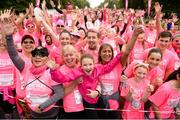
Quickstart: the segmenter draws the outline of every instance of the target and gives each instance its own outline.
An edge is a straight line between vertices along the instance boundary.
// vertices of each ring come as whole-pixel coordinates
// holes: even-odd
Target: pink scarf
[[[44,72],[47,68],[47,66],[45,65],[39,67],[35,67],[33,64],[31,68],[30,67],[30,72],[34,75],[38,75]]]

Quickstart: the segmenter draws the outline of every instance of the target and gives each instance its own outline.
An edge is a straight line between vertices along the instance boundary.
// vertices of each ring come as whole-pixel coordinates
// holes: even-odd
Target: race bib
[[[29,98],[31,102],[32,107],[33,106],[36,106],[41,104],[48,100],[49,98],[49,96],[47,95],[42,96],[38,96],[30,95],[30,98]]]
[[[9,86],[13,85],[14,81],[13,78],[14,80],[14,75],[12,73],[8,74],[7,74],[3,73],[5,74],[0,74],[0,86]]]
[[[178,106],[179,99],[170,99],[168,102],[169,107],[174,108],[177,106]]]
[[[112,95],[113,93],[113,85],[112,84],[104,83],[102,89],[102,94],[105,95]]]
[[[152,44],[156,43],[155,42],[155,39],[153,35],[149,35],[147,41],[151,43]]]
[[[74,91],[75,101],[76,104],[81,104],[82,102],[82,97],[78,90],[76,90]]]

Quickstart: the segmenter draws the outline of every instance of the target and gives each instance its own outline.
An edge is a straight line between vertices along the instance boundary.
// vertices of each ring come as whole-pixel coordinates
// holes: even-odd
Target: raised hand
[[[144,33],[144,29],[140,26],[137,26],[134,30],[133,35],[136,37],[138,37],[138,35]]]
[[[53,70],[57,68],[59,66],[55,63],[56,62],[50,59],[48,59],[46,63],[46,66]]]
[[[12,18],[13,14],[12,15],[11,10],[5,10],[2,12],[1,10],[1,14],[0,17],[2,30],[5,35],[12,35],[14,33],[15,27],[13,19],[13,16]]]
[[[153,92],[154,90],[154,86],[149,84],[147,88],[147,92]]]
[[[61,5],[60,0],[58,0],[58,9],[62,8],[61,7]]]
[[[4,18],[8,18],[11,14],[11,9],[7,9],[3,11],[0,11],[0,18],[2,22],[4,19]]]
[[[160,6],[159,2],[156,2],[154,6],[156,14],[157,13],[161,13],[161,11],[163,6],[162,5]]]
[[[46,8],[46,1],[44,0],[43,1],[41,5],[42,9],[45,10]]]
[[[50,3],[53,8],[55,7],[55,5],[53,1],[54,0],[50,0]]]
[[[120,81],[122,82],[126,82],[128,78],[127,76],[123,75],[122,74]]]

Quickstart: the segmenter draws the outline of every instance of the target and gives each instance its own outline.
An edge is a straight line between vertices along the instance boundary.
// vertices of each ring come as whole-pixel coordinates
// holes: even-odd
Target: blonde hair
[[[147,71],[149,70],[149,64],[143,63],[145,62],[140,62],[138,61],[135,65],[133,69],[134,72],[137,68],[142,67],[148,70]]]
[[[63,45],[62,52],[62,58],[63,56],[65,51],[71,51],[76,55],[77,63],[79,62],[80,56],[79,52],[77,50],[74,46],[70,45],[65,45],[64,47]]]

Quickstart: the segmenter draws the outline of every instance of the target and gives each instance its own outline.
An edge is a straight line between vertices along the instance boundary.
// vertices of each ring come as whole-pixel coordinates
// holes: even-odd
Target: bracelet
[[[98,96],[101,96],[101,94],[99,90],[95,90],[98,92]]]

